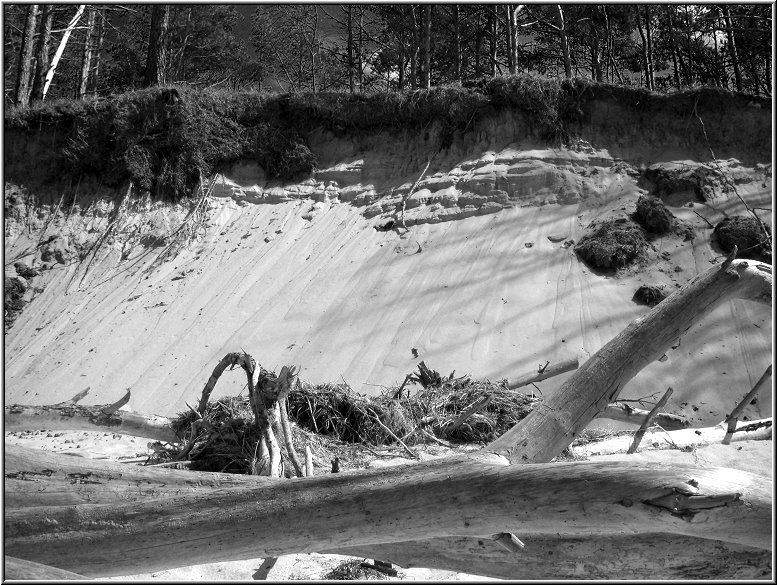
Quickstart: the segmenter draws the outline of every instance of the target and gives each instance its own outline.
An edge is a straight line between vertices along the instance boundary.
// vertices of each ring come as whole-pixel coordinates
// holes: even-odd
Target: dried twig
[[[725,421],[727,425],[727,431],[722,443],[728,446],[736,429],[738,417],[747,405],[753,400],[763,387],[772,373],[772,366],[771,363],[752,389],[740,402],[727,417]]]
[[[633,454],[637,449],[646,431],[659,411],[671,396],[673,392],[673,390],[670,386],[659,401],[649,413],[635,435],[632,443],[627,452],[629,454]]]
[[[390,436],[394,438],[404,449],[411,457],[415,459],[419,459],[419,456],[406,445],[402,440],[381,421],[379,417],[372,409],[371,412],[376,421],[382,428],[388,432]]]

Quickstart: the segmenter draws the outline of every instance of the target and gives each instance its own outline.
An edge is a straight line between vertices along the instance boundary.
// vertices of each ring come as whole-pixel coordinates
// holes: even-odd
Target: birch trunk
[[[70,37],[85,9],[87,5],[79,5],[74,16],[69,23],[58,46],[46,76],[41,99],[45,100],[46,95],[52,82],[58,64],[66,47]]]

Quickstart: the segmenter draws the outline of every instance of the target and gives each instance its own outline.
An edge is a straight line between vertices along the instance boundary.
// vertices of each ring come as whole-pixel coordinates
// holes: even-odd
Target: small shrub
[[[315,168],[316,162],[315,156],[296,133],[290,130],[285,130],[275,125],[263,122],[248,130],[248,140],[251,145],[253,155],[257,161],[264,169],[270,179],[292,180],[304,176],[310,175]]]
[[[653,197],[640,196],[637,203],[636,210],[633,216],[634,220],[646,230],[651,233],[658,234],[663,234],[669,232],[672,228],[674,221],[674,216],[666,207],[660,199]]]
[[[626,266],[643,257],[649,245],[641,228],[626,217],[608,220],[599,225],[593,233],[585,236],[574,248],[579,257],[587,264],[593,268],[607,270],[616,270]]]
[[[713,236],[721,250],[726,253],[730,253],[735,245],[737,246],[737,257],[751,259],[771,263],[772,252],[765,234],[759,222],[753,216],[734,216],[722,220],[714,229]],[[767,234],[772,235],[769,226],[764,224]]]

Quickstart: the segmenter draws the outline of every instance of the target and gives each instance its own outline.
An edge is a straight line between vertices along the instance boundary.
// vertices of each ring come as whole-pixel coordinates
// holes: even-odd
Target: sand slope
[[[172,260],[151,265],[160,248],[126,249],[120,238],[104,249],[85,275],[85,262],[57,263],[37,277],[34,285],[44,287],[5,336],[5,401],[35,404],[60,402],[89,386],[92,403],[114,402],[127,388],[132,390],[131,410],[171,416],[196,400],[213,367],[226,353],[243,349],[269,370],[291,363],[301,367],[301,378],[316,382],[345,380],[358,391],[372,394],[400,381],[422,360],[445,375],[453,372],[496,380],[536,369],[541,364],[577,357],[583,362],[647,308],[631,301],[640,283],[660,283],[672,290],[723,258],[709,245],[711,231],[695,211],[713,223],[744,208],[733,193],[718,192],[710,203],[670,208],[680,218],[695,227],[697,238],[689,243],[674,235],[656,239],[648,266],[617,277],[593,274],[564,242],[580,240],[593,219],[631,212],[642,189],[632,168],[612,159],[607,152],[522,149],[516,145],[435,167],[436,187],[407,211],[409,230],[378,231],[373,227],[390,216],[419,170],[407,170],[387,188],[393,158],[381,161],[375,151],[355,176],[326,184],[312,182],[284,189],[261,187],[263,179],[244,166],[220,180],[222,187],[209,203],[207,233]],[[649,366],[623,390],[622,397],[635,398],[675,388],[668,410],[714,424],[749,390],[770,362],[772,328],[770,308],[737,301],[724,305],[683,339],[666,361]],[[728,163],[744,179],[737,189],[753,205],[770,206],[771,172]],[[6,258],[16,258],[37,241],[40,234],[6,226]],[[67,220],[58,216],[46,233],[64,233],[88,222],[87,209]],[[221,378],[215,396],[240,393],[244,380],[234,372]],[[136,218],[183,216],[186,210],[149,208],[132,216]],[[745,415],[759,418],[771,415],[770,399],[747,408]],[[367,193],[366,208],[339,199],[342,191]],[[257,203],[251,192],[276,194],[276,203]],[[553,392],[566,375],[541,384],[542,393]],[[476,210],[466,189],[487,194]],[[353,181],[374,179],[381,176],[381,189]],[[458,177],[460,192],[446,185],[446,177]],[[444,193],[454,193],[456,200],[445,208]],[[29,264],[39,262],[33,252],[21,258]],[[450,209],[463,218],[448,222]],[[567,197],[569,185],[577,185],[574,197]]]

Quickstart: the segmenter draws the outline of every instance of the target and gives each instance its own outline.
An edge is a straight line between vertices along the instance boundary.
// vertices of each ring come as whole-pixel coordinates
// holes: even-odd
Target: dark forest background
[[[667,92],[708,85],[770,97],[772,89],[772,4],[643,5],[437,4],[312,5],[102,4],[88,5],[4,4],[4,103],[24,106],[43,99],[100,97],[156,85],[181,84],[198,88],[224,88],[292,93],[342,92],[366,93],[430,87],[516,73],[535,73],[551,77],[576,77]]]

